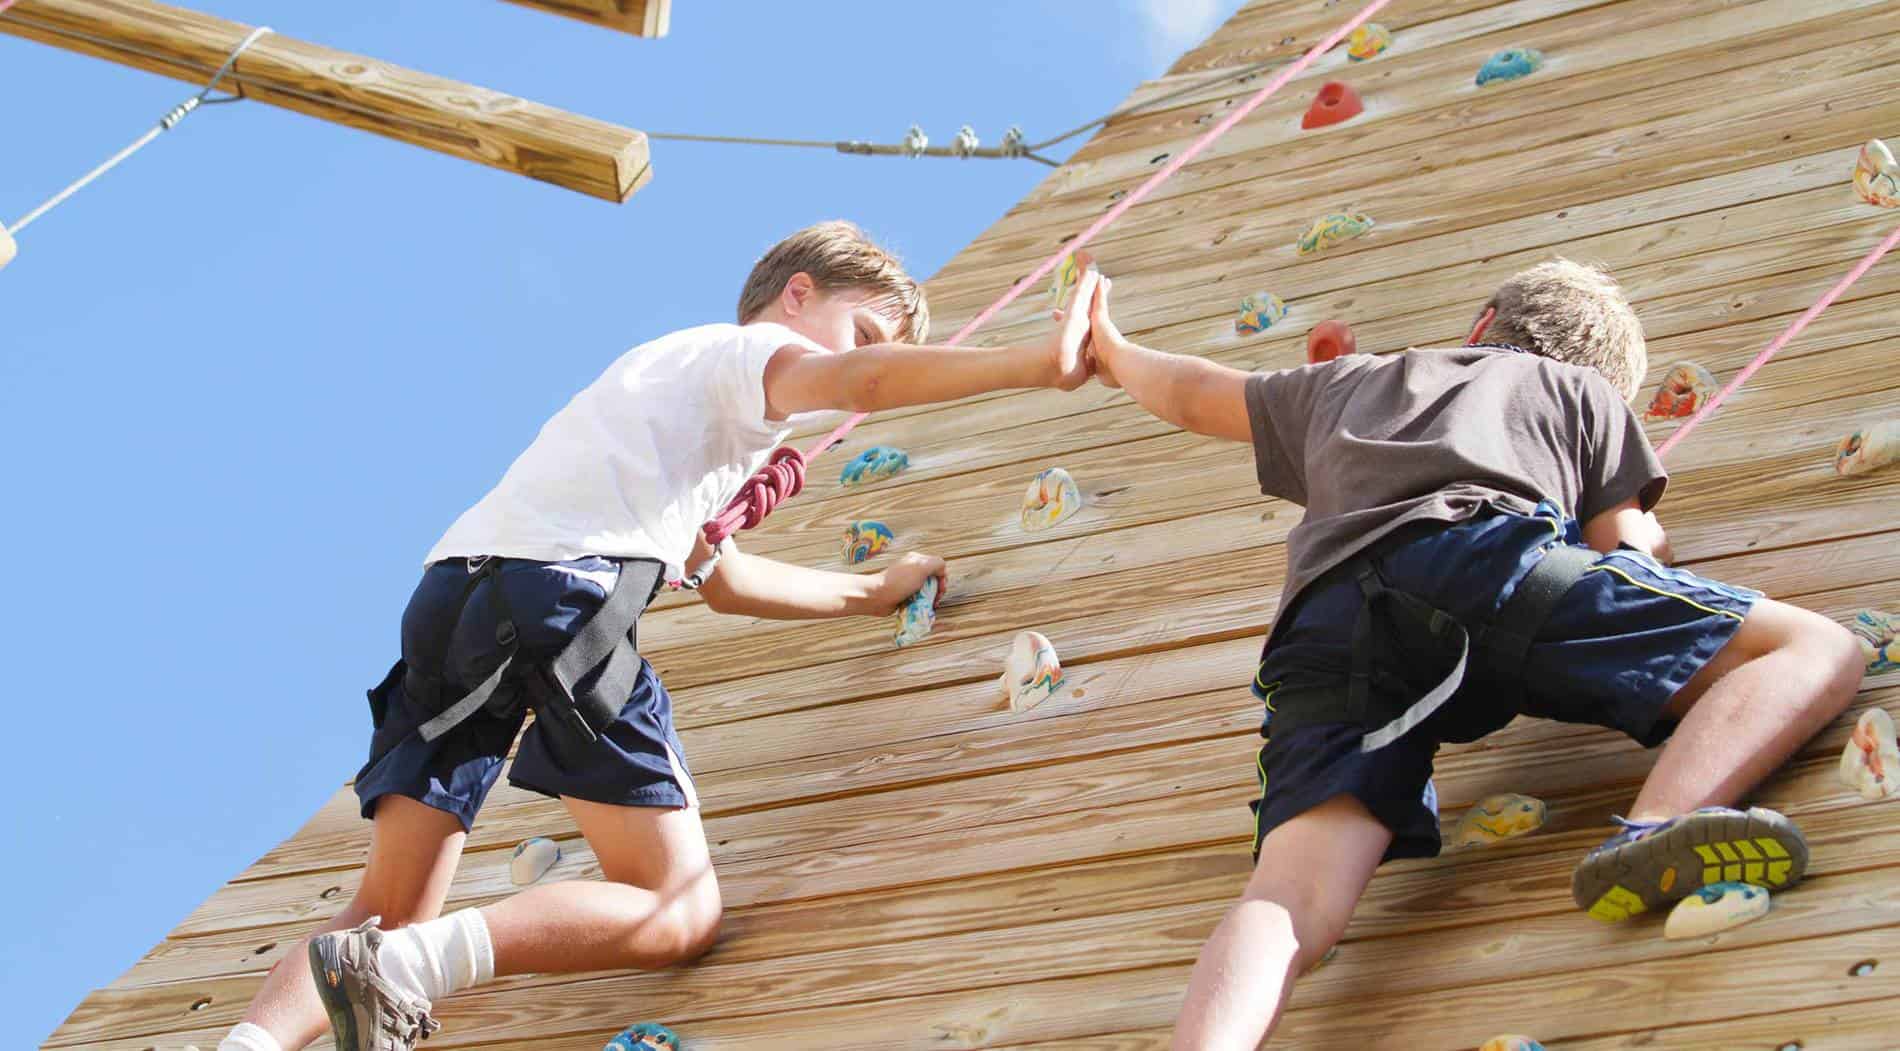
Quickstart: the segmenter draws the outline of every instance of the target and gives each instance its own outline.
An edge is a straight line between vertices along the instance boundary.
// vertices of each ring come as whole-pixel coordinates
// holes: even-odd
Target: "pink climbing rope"
[[[1392,1],[1373,0],[1362,11],[1277,74],[1272,80],[1135,189],[956,332],[945,345],[955,347],[1075,252],[1087,244],[1319,58]],[[773,463],[745,483],[738,496],[702,529],[704,537],[715,548],[739,529],[755,527],[770,510],[802,488],[806,465],[839,442],[870,414],[857,412],[802,454],[790,448],[775,454]]]
[[[1900,226],[1871,251],[1852,269],[1749,363],[1725,386],[1658,447],[1658,457],[1664,457],[1735,391],[1799,334],[1816,318],[1874,266],[1879,260],[1900,243]]]

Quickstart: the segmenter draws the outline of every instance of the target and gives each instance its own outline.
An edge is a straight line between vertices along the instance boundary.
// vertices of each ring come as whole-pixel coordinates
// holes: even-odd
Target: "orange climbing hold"
[[[1314,327],[1308,335],[1308,363],[1317,364],[1350,354],[1356,353],[1356,339],[1348,324],[1337,320],[1327,320]]]
[[[1302,129],[1314,129],[1343,122],[1361,114],[1364,110],[1363,100],[1351,86],[1339,81],[1329,81],[1324,84],[1301,122]]]

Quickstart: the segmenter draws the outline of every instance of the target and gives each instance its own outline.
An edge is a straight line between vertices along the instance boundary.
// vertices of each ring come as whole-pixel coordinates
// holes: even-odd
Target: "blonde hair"
[[[1641,324],[1617,283],[1602,269],[1558,258],[1515,274],[1494,294],[1485,309],[1497,311],[1482,336],[1484,341],[1510,344],[1551,359],[1598,370],[1629,400],[1634,398],[1647,369],[1647,352]]]
[[[820,290],[831,292],[846,289],[862,289],[881,297],[880,311],[899,323],[895,336],[898,342],[922,343],[928,333],[929,311],[923,288],[905,271],[897,257],[876,244],[860,227],[847,221],[827,221],[804,228],[776,244],[755,264],[742,290],[738,304],[739,323],[748,323],[777,298],[795,273],[808,274]]]

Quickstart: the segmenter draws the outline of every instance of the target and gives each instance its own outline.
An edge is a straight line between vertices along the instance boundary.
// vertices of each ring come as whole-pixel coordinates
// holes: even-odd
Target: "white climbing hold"
[[[1900,461],[1900,419],[1879,422],[1848,435],[1837,444],[1834,465],[1837,474],[1845,477],[1868,473]]]
[[[1000,680],[1000,686],[1009,700],[1012,711],[1021,712],[1035,707],[1053,695],[1063,682],[1063,673],[1052,643],[1042,634],[1032,631],[1022,631],[1015,636],[1005,661],[1005,670]]]
[[[1900,207],[1900,164],[1885,143],[1878,139],[1872,139],[1863,148],[1858,156],[1853,182],[1860,196],[1868,203],[1883,207]]]
[[[1025,490],[1020,516],[1020,524],[1025,531],[1034,532],[1048,529],[1070,517],[1080,509],[1082,502],[1078,487],[1067,471],[1061,468],[1051,468],[1038,473]]]
[[[1867,800],[1881,800],[1900,790],[1900,747],[1896,746],[1895,723],[1887,711],[1877,708],[1862,713],[1839,762],[1838,774],[1843,784],[1856,790]]]
[[[1677,904],[1672,910],[1665,924],[1664,937],[1671,940],[1691,939],[1715,934],[1760,918],[1770,911],[1771,903],[1769,891],[1761,887],[1739,882],[1722,882],[1704,886]]]
[[[510,873],[512,882],[517,885],[533,884],[555,866],[561,858],[561,850],[556,841],[543,837],[534,837],[517,844],[511,859]]]
[[[1478,1051],[1545,1051],[1544,1046],[1532,1037],[1515,1034],[1508,1034],[1494,1037],[1486,1041]]]
[[[1454,849],[1482,846],[1531,833],[1542,827],[1547,819],[1547,805],[1540,799],[1518,794],[1500,794],[1484,798],[1472,806],[1462,815],[1454,829],[1449,846]]]
[[[897,611],[897,627],[894,637],[894,644],[901,648],[922,640],[932,631],[936,618],[936,602],[939,592],[939,581],[933,576],[926,579],[921,590]]]

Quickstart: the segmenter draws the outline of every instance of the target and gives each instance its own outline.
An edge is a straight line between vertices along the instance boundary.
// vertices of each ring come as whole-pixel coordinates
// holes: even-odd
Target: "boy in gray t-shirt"
[[[1199,956],[1175,1034],[1176,1048],[1253,1048],[1271,1031],[1297,976],[1316,964],[1339,938],[1376,867],[1386,859],[1435,856],[1440,846],[1431,760],[1441,741],[1474,741],[1522,714],[1620,729],[1647,746],[1667,744],[1618,832],[1581,862],[1572,884],[1577,904],[1598,920],[1619,921],[1726,880],[1783,888],[1802,877],[1808,848],[1791,821],[1772,811],[1727,809],[1849,705],[1864,669],[1853,636],[1821,616],[1670,567],[1666,538],[1652,511],[1668,478],[1628,405],[1648,365],[1640,324],[1615,283],[1599,270],[1557,260],[1513,276],[1485,306],[1465,347],[1346,357],[1289,371],[1252,374],[1131,344],[1109,319],[1107,279],[1091,305],[1091,357],[1100,380],[1123,387],[1150,413],[1190,431],[1252,444],[1263,492],[1303,505],[1307,513],[1289,537],[1285,595],[1253,685],[1265,704],[1253,878]]]

